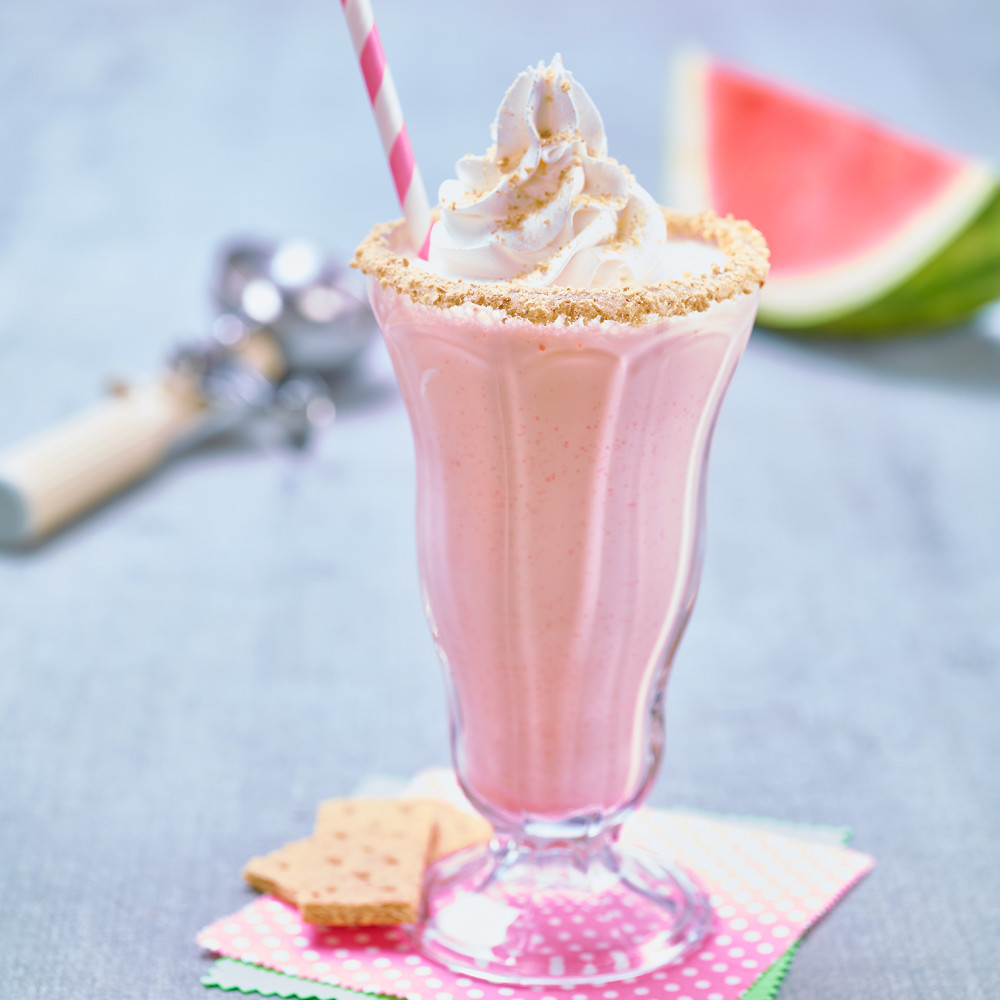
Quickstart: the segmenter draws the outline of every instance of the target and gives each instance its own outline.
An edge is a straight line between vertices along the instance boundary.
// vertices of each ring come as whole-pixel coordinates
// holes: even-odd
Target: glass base
[[[510,840],[470,849],[438,862],[427,871],[421,920],[410,929],[419,949],[428,957],[456,972],[489,981],[525,985],[601,984],[631,978],[679,960],[697,948],[713,927],[713,915],[706,895],[686,872],[642,849],[615,843],[607,834],[595,840],[530,844]]]

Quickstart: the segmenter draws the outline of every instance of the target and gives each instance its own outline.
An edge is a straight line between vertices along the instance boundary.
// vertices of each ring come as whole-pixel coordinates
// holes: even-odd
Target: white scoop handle
[[[163,461],[174,443],[201,418],[205,405],[192,379],[172,372],[159,381],[122,389],[100,404],[0,454],[0,543],[23,543],[38,540],[121,489],[153,471]]]

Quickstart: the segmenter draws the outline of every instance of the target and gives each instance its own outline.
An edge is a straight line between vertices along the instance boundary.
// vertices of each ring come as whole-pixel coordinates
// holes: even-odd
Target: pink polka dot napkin
[[[643,809],[626,823],[623,838],[670,856],[693,872],[709,893],[717,916],[716,930],[700,951],[665,969],[617,984],[567,989],[509,987],[458,976],[416,954],[404,931],[394,928],[330,928],[305,925],[294,908],[267,895],[204,929],[196,940],[209,951],[310,980],[415,1000],[634,1000],[735,1000],[789,950],[796,940],[873,866],[873,859],[860,852],[832,844],[800,839],[770,830],[687,812]],[[595,950],[608,946],[595,926],[591,937]],[[551,945],[557,955],[559,933],[554,925]],[[571,956],[586,961],[587,954]]]

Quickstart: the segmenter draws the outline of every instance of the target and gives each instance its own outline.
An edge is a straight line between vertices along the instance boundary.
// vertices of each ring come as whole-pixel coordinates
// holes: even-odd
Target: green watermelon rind
[[[797,274],[773,273],[761,296],[760,322],[777,329],[814,331],[850,328],[852,317],[880,303],[932,266],[948,248],[960,242],[983,216],[997,194],[997,176],[982,164],[970,161],[949,190],[914,214],[914,224],[886,236],[882,243],[836,265]],[[927,298],[926,289],[920,296],[921,303]]]
[[[839,336],[905,333],[909,331],[939,327],[968,316],[999,295],[988,278],[975,277],[995,261],[995,246],[1000,237],[1000,223],[994,207],[1000,187],[995,173],[984,165],[970,161],[956,188],[959,197],[945,197],[922,211],[938,234],[937,242],[929,242],[926,231],[920,244],[911,244],[903,233],[889,236],[879,249],[864,252],[856,261],[793,276],[772,274],[770,289],[764,288],[758,318],[762,327],[807,335],[835,334]],[[866,270],[869,266],[882,272],[876,282]],[[830,294],[833,287],[840,287],[843,294],[836,298]]]
[[[983,307],[1000,298],[1000,184],[997,184],[991,200],[967,228],[927,263],[877,301],[838,319],[799,331],[804,335],[830,335],[842,337],[900,336],[915,332],[930,332],[967,322]],[[785,327],[790,332],[796,332],[794,327]]]

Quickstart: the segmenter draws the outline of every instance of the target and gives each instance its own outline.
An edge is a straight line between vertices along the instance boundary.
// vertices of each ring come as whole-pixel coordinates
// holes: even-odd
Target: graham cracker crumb
[[[693,215],[663,208],[669,237],[700,239],[718,246],[728,258],[724,266],[714,265],[711,274],[647,285],[629,285],[591,290],[557,286],[538,287],[516,279],[486,282],[446,278],[422,268],[403,266],[404,253],[413,253],[407,245],[404,220],[377,225],[359,246],[351,264],[415,302],[438,308],[472,305],[496,309],[509,318],[519,318],[541,326],[552,322],[599,321],[639,327],[655,319],[703,312],[713,304],[757,291],[764,283],[768,269],[768,251],[764,237],[747,222],[705,211]]]

